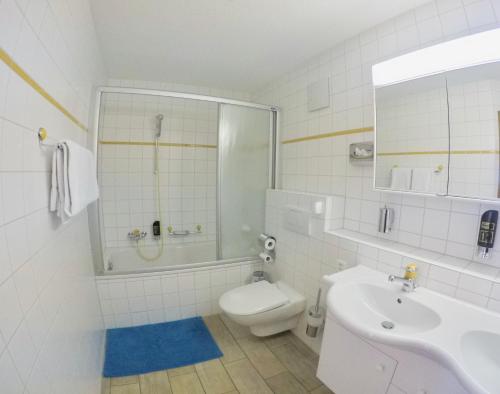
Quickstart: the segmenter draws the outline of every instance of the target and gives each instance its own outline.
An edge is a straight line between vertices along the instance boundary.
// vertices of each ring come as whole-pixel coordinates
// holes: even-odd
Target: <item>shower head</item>
[[[162,121],[164,117],[163,114],[159,114],[156,116],[157,124],[157,129],[156,138],[159,138],[161,136],[162,130]]]

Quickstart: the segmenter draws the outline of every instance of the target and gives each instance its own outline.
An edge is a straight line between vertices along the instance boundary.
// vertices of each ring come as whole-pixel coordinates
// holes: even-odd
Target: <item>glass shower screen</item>
[[[259,109],[229,104],[221,104],[219,116],[219,150],[218,177],[219,229],[218,258],[225,259],[252,256],[256,255],[261,251],[257,239],[260,233],[264,232],[265,218],[265,205],[266,189],[272,186],[272,174],[274,170],[272,112],[268,110]]]

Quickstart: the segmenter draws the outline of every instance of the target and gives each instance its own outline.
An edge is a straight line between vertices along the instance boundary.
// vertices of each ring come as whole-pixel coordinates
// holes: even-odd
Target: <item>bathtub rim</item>
[[[139,278],[152,276],[165,275],[172,271],[176,271],[176,274],[180,272],[184,273],[202,270],[209,268],[218,267],[222,268],[240,263],[240,264],[263,263],[257,256],[252,256],[248,257],[236,258],[220,260],[215,260],[199,263],[193,263],[180,265],[156,267],[148,269],[125,271],[105,271],[95,275],[96,281],[103,280],[131,278],[135,277]]]

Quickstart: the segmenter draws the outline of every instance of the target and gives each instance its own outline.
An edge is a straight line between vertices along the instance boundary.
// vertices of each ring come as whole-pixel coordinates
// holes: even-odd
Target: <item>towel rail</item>
[[[44,142],[47,139],[48,135],[48,134],[45,128],[41,127],[38,132],[39,145],[41,146],[48,147],[52,147],[57,149],[61,149],[61,144],[59,143],[52,144]]]

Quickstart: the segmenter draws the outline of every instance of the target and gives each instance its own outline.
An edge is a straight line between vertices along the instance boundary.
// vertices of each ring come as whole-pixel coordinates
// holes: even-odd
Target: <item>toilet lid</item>
[[[276,285],[271,284],[265,280],[236,288],[225,293],[221,297],[219,301],[220,307],[226,312],[237,315],[250,315],[259,313],[274,309],[285,304],[289,301],[288,297],[278,289]]]

